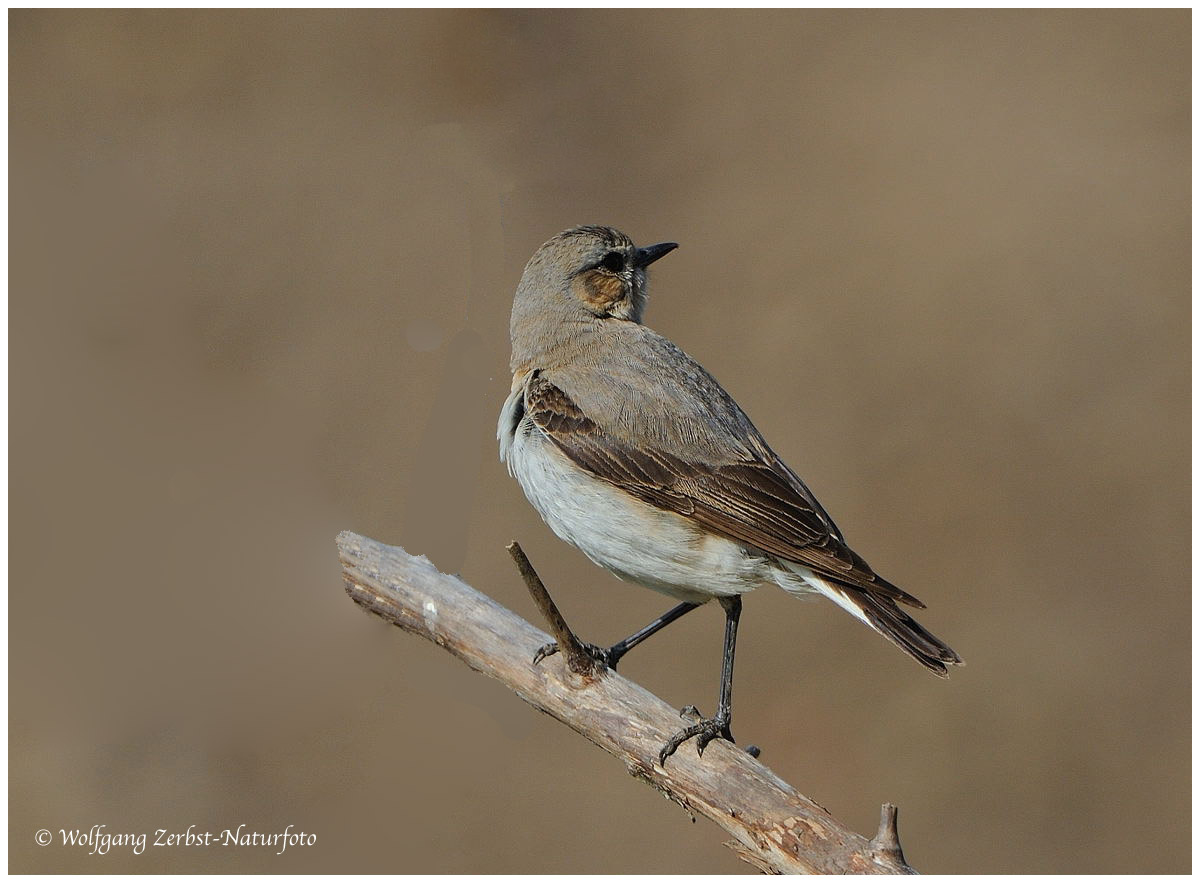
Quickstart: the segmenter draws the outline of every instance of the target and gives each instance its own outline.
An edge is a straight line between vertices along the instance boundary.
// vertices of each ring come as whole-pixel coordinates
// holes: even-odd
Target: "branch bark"
[[[702,759],[683,751],[671,757],[665,768],[658,764],[658,750],[680,726],[678,710],[614,671],[573,673],[563,652],[533,666],[532,657],[551,637],[454,576],[442,574],[426,559],[348,531],[337,536],[345,589],[356,603],[387,621],[436,643],[475,669],[502,682],[530,704],[561,721],[622,761],[630,774],[657,789],[689,812],[709,818],[734,837],[726,845],[759,870],[774,873],[915,873],[904,861],[895,832],[895,808],[885,805],[879,834],[870,841],[847,828],[821,807],[791,787],[746,752],[720,739],[709,745]],[[571,634],[560,614],[554,630]]]

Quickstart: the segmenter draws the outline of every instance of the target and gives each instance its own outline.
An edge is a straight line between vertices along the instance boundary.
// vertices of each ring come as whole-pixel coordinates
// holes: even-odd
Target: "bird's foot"
[[[615,670],[618,657],[611,653],[611,648],[602,648],[584,641],[580,641],[581,648],[596,662],[610,669]],[[551,642],[539,648],[532,659],[534,665],[539,664],[542,660],[559,652],[558,642]]]
[[[704,750],[714,739],[721,738],[733,743],[734,741],[730,727],[731,718],[728,712],[720,713],[712,719],[704,719],[695,706],[690,705],[681,710],[681,717],[695,721],[692,725],[674,734],[660,752],[659,757],[660,765],[665,765],[666,760],[685,742],[695,738],[698,755],[702,757]]]
[[[673,735],[660,752],[659,758],[660,764],[665,766],[666,759],[674,753],[680,745],[692,738],[696,739],[698,755],[702,757],[704,750],[710,742],[717,738],[722,738],[735,745],[730,728],[730,714],[720,715],[713,719],[705,719],[694,705],[688,705],[681,710],[680,717],[694,721],[693,725],[686,728]],[[761,748],[752,744],[745,747],[746,753],[757,759],[761,753]]]

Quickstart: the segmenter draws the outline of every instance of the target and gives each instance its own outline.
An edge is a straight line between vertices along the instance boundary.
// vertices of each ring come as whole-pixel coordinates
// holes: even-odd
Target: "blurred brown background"
[[[1190,866],[1189,501],[1190,12],[1137,12],[14,12],[10,14],[11,301],[10,860],[12,871],[745,872],[708,821],[693,823],[592,746],[439,650],[362,614],[342,593],[333,536],[349,528],[428,556],[529,618],[536,614],[502,547],[518,537],[585,638],[609,643],[666,609],[669,600],[612,578],[551,536],[496,459],[494,420],[508,389],[507,313],[525,260],[549,236],[574,223],[613,223],[641,242],[676,239],[683,247],[654,269],[648,320],[717,375],[876,568],[929,603],[924,620],[969,662],[941,683],[832,605],[762,590],[747,600],[739,649],[734,728],[774,770],[862,832],[873,831],[880,801],[897,801],[908,859],[923,872],[1186,872]],[[722,618],[715,607],[680,623],[629,657],[623,670],[674,704],[714,704]],[[60,845],[58,829],[101,825],[115,833],[296,826],[319,838],[307,849],[122,848],[101,857]]]

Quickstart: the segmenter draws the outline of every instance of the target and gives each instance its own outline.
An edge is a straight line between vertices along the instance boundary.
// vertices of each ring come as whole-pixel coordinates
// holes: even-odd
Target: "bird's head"
[[[518,361],[518,350],[531,348],[539,342],[547,344],[555,337],[576,334],[579,328],[598,321],[611,320],[641,322],[646,299],[646,267],[677,247],[676,243],[666,242],[640,248],[626,235],[615,228],[603,226],[579,226],[562,232],[542,245],[526,265],[514,299],[511,326],[514,367]]]

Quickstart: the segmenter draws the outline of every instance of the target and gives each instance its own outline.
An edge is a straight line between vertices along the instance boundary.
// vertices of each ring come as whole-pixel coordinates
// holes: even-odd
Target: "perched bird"
[[[527,497],[556,535],[614,574],[683,602],[638,632],[606,650],[590,648],[595,657],[613,668],[628,650],[679,617],[715,597],[724,608],[726,623],[719,703],[715,717],[703,718],[689,705],[695,723],[672,736],[659,755],[662,763],[684,742],[695,737],[699,753],[716,737],[733,741],[730,722],[733,661],[742,594],[770,582],[793,594],[820,593],[884,636],[942,678],[961,657],[897,606],[926,606],[880,576],[847,545],[840,530],[798,476],[772,450],[742,410],[712,376],[673,343],[641,324],[647,295],[646,268],[678,246],[670,242],[638,248],[625,234],[606,226],[580,226],[561,233],[540,246],[526,266],[515,295],[510,324],[513,382],[497,423],[500,454]]]

